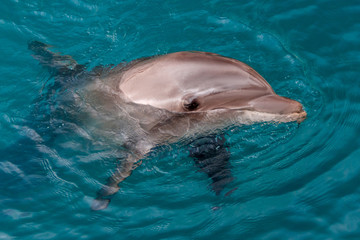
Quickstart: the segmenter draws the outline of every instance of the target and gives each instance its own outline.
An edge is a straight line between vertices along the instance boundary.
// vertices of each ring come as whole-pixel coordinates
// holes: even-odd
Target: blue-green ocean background
[[[0,161],[0,239],[287,239],[360,239],[360,2],[356,0],[234,1],[162,1],[38,0],[32,1],[2,0],[0,4],[0,115]],[[185,50],[209,51],[241,60],[256,69],[272,86],[278,94],[301,101],[309,117],[299,127],[295,124],[258,124],[251,126],[234,126],[226,130],[226,137],[231,150],[231,163],[235,180],[225,190],[237,189],[227,196],[217,196],[208,189],[209,179],[197,170],[181,143],[157,148],[125,182],[106,210],[94,212],[89,208],[92,199],[115,165],[115,159],[109,159],[100,152],[88,151],[80,143],[67,150],[48,149],[40,155],[38,149],[46,149],[37,138],[37,129],[27,124],[35,101],[50,74],[32,58],[26,44],[33,39],[56,46],[55,50],[68,55],[91,68],[101,64],[119,63],[146,56]],[[20,138],[27,138],[28,145],[16,145]]]

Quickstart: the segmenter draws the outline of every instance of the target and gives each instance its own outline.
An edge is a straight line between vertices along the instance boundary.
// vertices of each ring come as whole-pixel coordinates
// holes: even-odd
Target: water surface
[[[0,239],[94,239],[115,237],[122,239],[360,239],[360,166],[359,162],[360,102],[360,3],[354,0],[344,1],[253,1],[241,3],[237,1],[180,1],[174,3],[159,1],[40,1],[29,2],[5,0],[1,2],[0,15],[0,74],[0,131],[1,135],[0,188]],[[32,113],[44,83],[51,76],[31,56],[26,44],[33,39],[54,45],[55,50],[69,55],[90,69],[98,65],[115,64],[146,56],[185,50],[210,51],[241,60],[256,69],[272,86],[278,94],[300,101],[309,115],[303,124],[259,124],[248,126],[233,126],[226,130],[226,137],[231,153],[231,165],[235,179],[225,190],[237,189],[227,196],[217,196],[207,188],[210,179],[197,171],[182,142],[155,149],[122,185],[121,191],[113,199],[108,209],[98,212],[90,211],[89,205],[99,187],[117,164],[112,152],[102,140],[99,145],[65,134],[52,145],[41,144],[38,133],[46,131],[47,125],[36,125]],[[61,133],[62,125],[52,126]]]

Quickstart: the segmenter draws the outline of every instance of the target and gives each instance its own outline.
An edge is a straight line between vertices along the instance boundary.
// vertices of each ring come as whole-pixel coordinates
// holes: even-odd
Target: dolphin
[[[300,103],[294,100],[277,95],[267,81],[250,66],[235,59],[207,52],[184,51],[138,59],[115,66],[100,66],[90,70],[79,64],[69,56],[52,52],[49,45],[34,41],[29,44],[29,48],[34,52],[34,56],[57,77],[53,86],[57,85],[57,92],[63,92],[64,96],[58,93],[58,101],[67,100],[69,109],[79,106],[86,106],[79,112],[71,110],[72,114],[80,114],[81,124],[87,125],[93,135],[106,140],[114,148],[126,147],[128,153],[124,160],[119,162],[116,170],[99,191],[91,206],[93,210],[100,210],[107,207],[112,197],[119,189],[119,183],[126,179],[155,146],[176,142],[180,139],[192,139],[189,150],[190,155],[202,172],[206,173],[213,182],[211,187],[218,195],[226,184],[232,180],[229,161],[230,155],[225,143],[225,139],[220,130],[232,125],[252,124],[258,122],[302,122],[307,115]]]

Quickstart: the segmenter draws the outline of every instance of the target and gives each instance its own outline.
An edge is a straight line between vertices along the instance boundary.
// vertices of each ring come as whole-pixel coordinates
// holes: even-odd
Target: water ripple
[[[4,56],[0,61],[1,80],[0,97],[1,154],[0,169],[0,239],[96,239],[114,237],[118,239],[209,239],[357,239],[359,235],[360,181],[359,155],[360,99],[358,82],[360,58],[358,45],[360,6],[356,1],[336,2],[304,0],[295,3],[255,1],[240,4],[233,1],[208,1],[167,3],[150,3],[146,1],[84,1],[80,0],[23,2],[6,0],[0,11],[0,29],[3,34],[0,49]],[[224,131],[231,157],[230,161],[234,178],[221,196],[216,196],[208,187],[211,182],[204,173],[198,171],[192,159],[188,155],[187,143],[184,139],[175,144],[157,147],[121,186],[120,192],[113,198],[109,208],[101,212],[91,212],[89,206],[97,191],[114,170],[118,160],[127,154],[127,149],[114,149],[108,139],[92,136],[90,127],[53,115],[48,126],[42,116],[31,115],[37,105],[30,103],[40,95],[43,84],[49,77],[48,73],[40,68],[27,49],[27,42],[36,39],[57,46],[56,51],[71,55],[80,63],[86,64],[88,68],[135,59],[141,57],[183,50],[211,51],[241,60],[249,64],[265,77],[277,93],[300,101],[308,113],[308,119],[301,124],[259,124],[248,126],[232,126]],[[45,133],[50,126],[57,138],[53,139]],[[44,111],[51,103],[47,102],[40,106]]]

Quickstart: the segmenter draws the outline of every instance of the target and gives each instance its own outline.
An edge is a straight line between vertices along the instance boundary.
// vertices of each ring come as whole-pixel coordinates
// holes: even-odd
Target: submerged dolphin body
[[[49,46],[38,42],[31,42],[28,47],[34,52],[34,57],[56,75],[55,83],[58,101],[65,99],[70,103],[64,111],[70,112],[85,125],[93,135],[106,140],[115,148],[125,146],[129,150],[125,160],[121,161],[113,175],[99,192],[92,205],[92,209],[97,210],[106,208],[112,195],[119,190],[118,184],[131,174],[131,172],[153,147],[161,144],[175,142],[187,136],[197,136],[200,140],[194,143],[190,153],[196,163],[213,181],[212,188],[218,194],[227,182],[232,181],[229,166],[229,153],[224,146],[224,138],[215,131],[232,124],[248,124],[267,121],[280,122],[303,121],[306,117],[306,113],[299,102],[277,95],[266,81],[253,69],[240,61],[211,53],[199,52],[180,52],[135,60],[127,64],[121,64],[115,67],[97,67],[91,71],[86,71],[85,67],[76,63],[71,57],[59,55],[48,50]],[[74,105],[82,110],[73,111]]]

